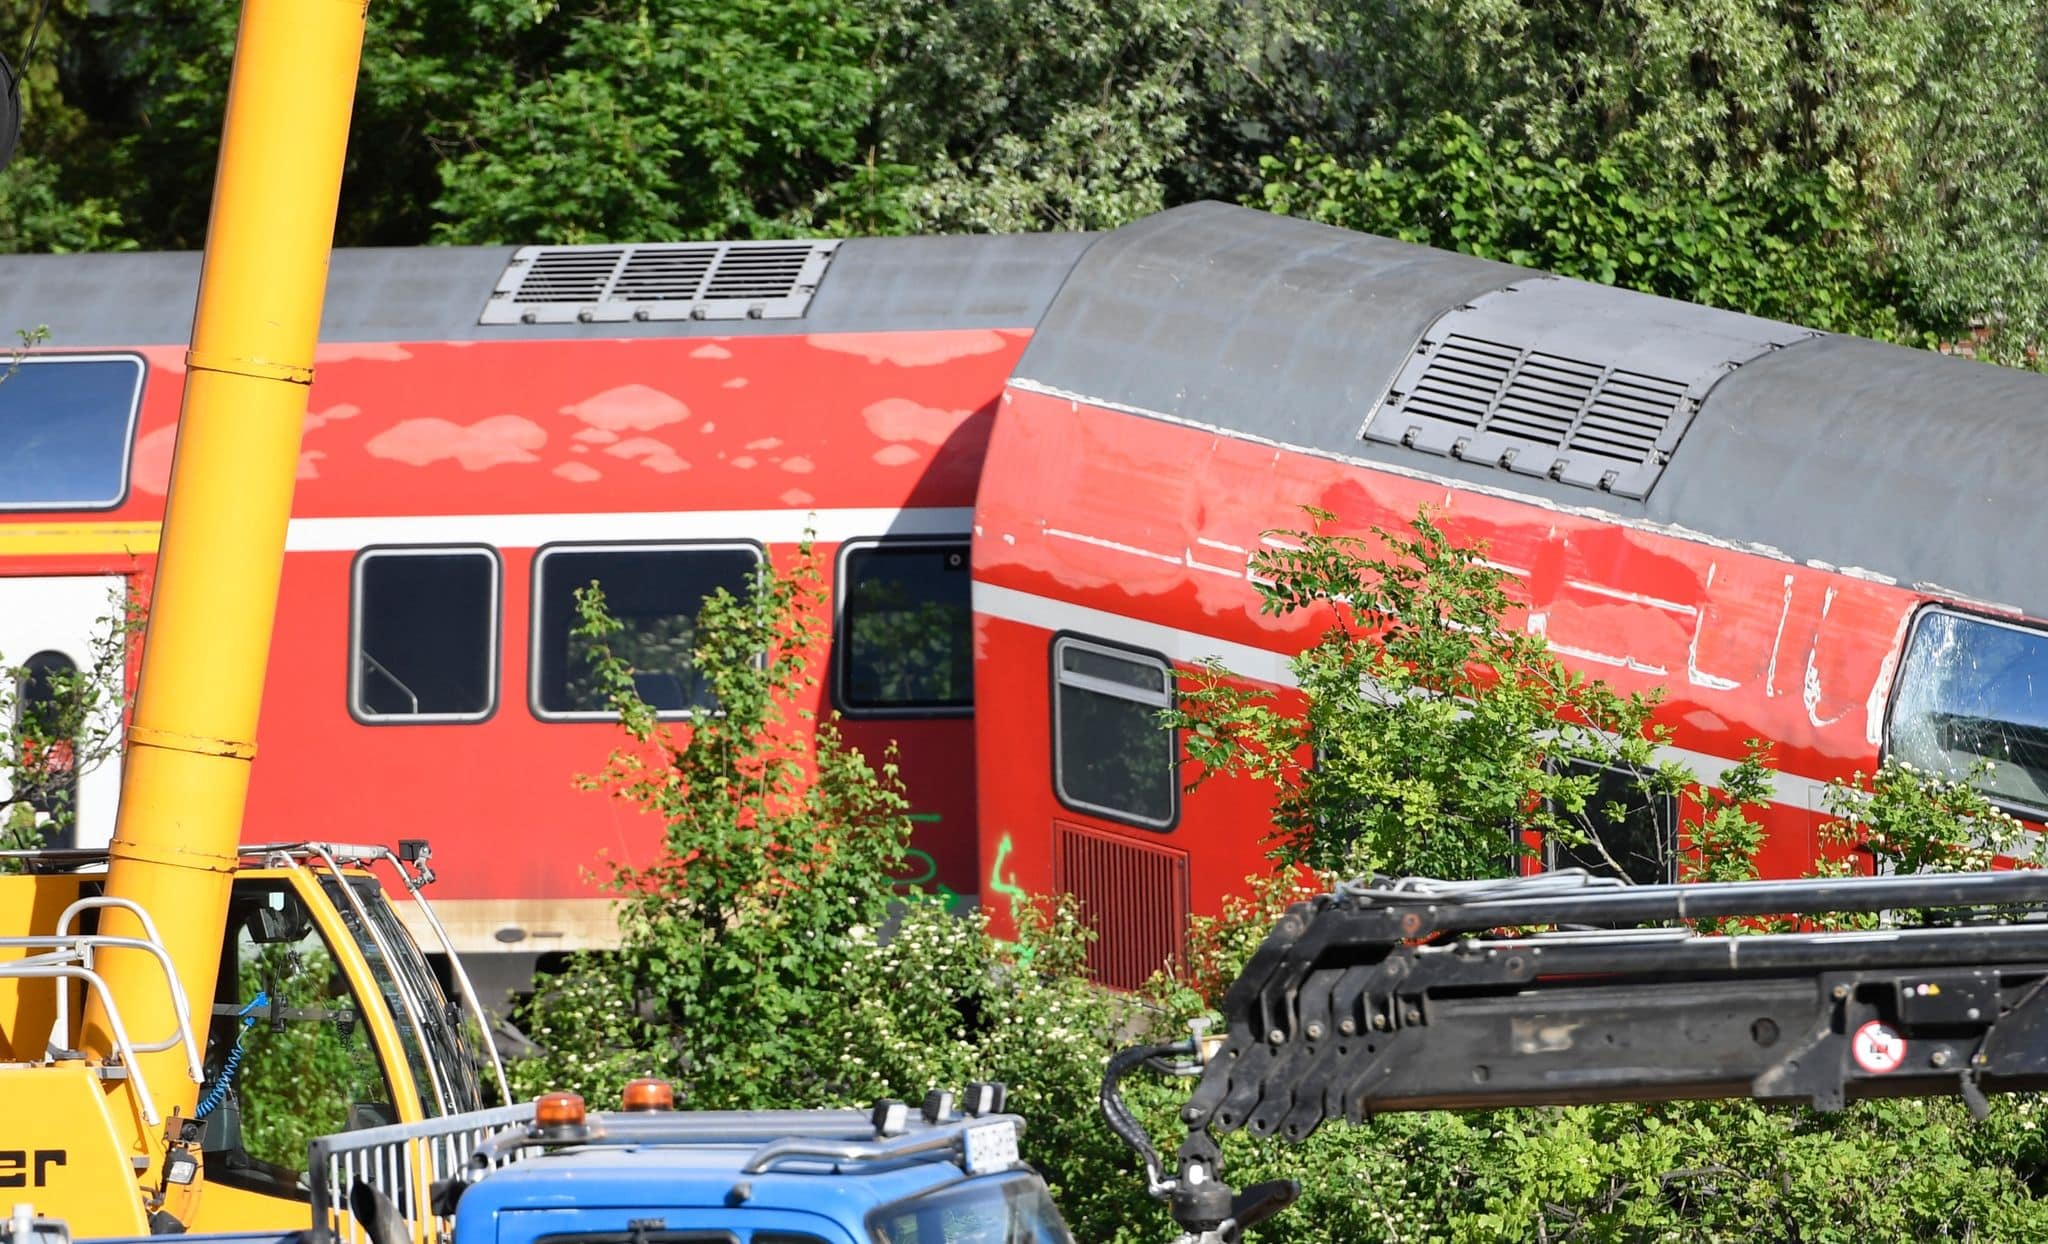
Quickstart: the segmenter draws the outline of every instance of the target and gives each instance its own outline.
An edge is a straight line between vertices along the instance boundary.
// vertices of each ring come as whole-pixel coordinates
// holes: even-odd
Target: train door
[[[0,687],[0,757],[0,790],[8,799],[0,811],[0,826],[10,817],[30,817],[45,828],[44,845],[56,847],[101,847],[111,840],[120,786],[118,743],[120,697],[118,689],[82,716],[66,693],[68,676],[94,670],[96,647],[105,644],[126,587],[123,577],[107,575],[0,578],[0,670],[6,671],[10,684]],[[56,736],[58,746],[42,759],[16,755],[24,735]]]

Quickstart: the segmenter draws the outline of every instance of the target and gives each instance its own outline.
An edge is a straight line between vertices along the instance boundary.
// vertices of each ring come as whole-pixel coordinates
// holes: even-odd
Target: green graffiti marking
[[[1005,879],[1005,864],[1013,848],[1011,836],[1005,833],[1000,840],[989,879],[989,891],[1009,900],[1013,908],[1027,901],[1029,895],[1011,878]]]
[[[938,871],[935,858],[927,852],[912,848],[905,851],[905,860],[913,862],[922,861],[924,872],[914,876],[894,878],[894,884],[899,887],[924,885],[934,880]]]

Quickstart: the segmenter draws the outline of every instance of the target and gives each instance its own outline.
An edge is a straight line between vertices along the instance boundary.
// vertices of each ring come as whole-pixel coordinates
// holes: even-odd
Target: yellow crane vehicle
[[[210,1006],[196,1005],[165,944],[158,915],[108,894],[105,851],[8,852],[35,872],[0,877],[0,1094],[10,1108],[0,1128],[0,1191],[71,1220],[82,1234],[140,1234],[177,1225],[203,1230],[239,1230],[299,1223],[305,1215],[307,1142],[315,1137],[475,1111],[484,1104],[488,1079],[502,1100],[505,1083],[483,1018],[464,983],[465,1008],[451,1004],[385,892],[408,894],[430,925],[439,925],[419,890],[431,877],[420,843],[389,848],[325,843],[277,843],[240,848]],[[99,968],[116,949],[140,952],[156,965],[154,991],[169,1008],[169,1024],[142,1027],[144,1006],[127,1006]],[[88,1055],[80,1030],[87,999],[96,1000],[112,1052]],[[138,920],[141,938],[101,932],[114,910]]]
[[[307,1216],[306,1142],[315,1135],[436,1118],[480,1106],[479,1067],[501,1076],[480,1014],[453,1009],[384,895],[411,895],[430,878],[425,851],[300,842],[244,847],[241,823],[333,228],[364,22],[363,0],[248,0],[242,15],[155,586],[126,751],[118,826],[106,851],[23,854],[0,887],[0,1202],[31,1204],[88,1236],[293,1227]],[[13,134],[12,90],[0,126]]]

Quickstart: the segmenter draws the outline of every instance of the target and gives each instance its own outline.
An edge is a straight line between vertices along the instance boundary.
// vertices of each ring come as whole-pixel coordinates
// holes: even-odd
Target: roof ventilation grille
[[[598,246],[523,247],[516,252],[478,318],[481,324],[541,324],[673,320],[791,319],[803,317],[839,243],[822,242],[731,242]]]
[[[1636,499],[1647,496],[1712,386],[1729,372],[1764,352],[1814,335],[1810,330],[1578,282],[1538,278],[1486,294],[1437,318],[1366,422],[1364,439]]]

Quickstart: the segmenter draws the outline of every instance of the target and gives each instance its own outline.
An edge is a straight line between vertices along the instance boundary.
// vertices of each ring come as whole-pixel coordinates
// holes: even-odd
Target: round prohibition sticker
[[[1907,1042],[1900,1034],[1881,1021],[1873,1020],[1862,1024],[1852,1036],[1852,1055],[1857,1065],[1866,1073],[1881,1074],[1892,1072],[1902,1065],[1906,1056]]]

